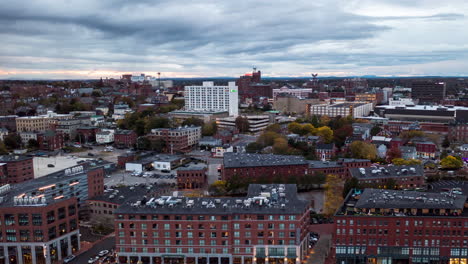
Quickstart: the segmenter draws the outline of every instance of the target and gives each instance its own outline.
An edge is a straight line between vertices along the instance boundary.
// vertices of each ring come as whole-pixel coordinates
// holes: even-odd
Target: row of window
[[[120,252],[133,252],[156,253],[175,253],[182,254],[186,253],[191,254],[199,253],[204,254],[208,253],[213,254],[230,254],[229,248],[212,248],[208,249],[204,248],[166,248],[138,248],[134,247],[128,248],[124,247],[120,247]],[[296,247],[280,248],[272,248],[268,247],[268,256],[276,256],[274,257],[283,256],[296,256]],[[232,253],[237,254],[244,253],[249,254],[253,254],[253,249],[249,247],[243,248],[238,247],[234,247]],[[265,248],[257,248],[256,251],[257,255],[262,256],[267,256]]]
[[[398,236],[401,234],[404,234],[404,236],[409,236],[410,234],[414,236],[431,236],[429,235],[436,236],[468,236],[468,230],[465,230],[462,234],[462,230],[436,230],[420,229],[416,229],[411,232],[407,229],[400,233],[400,229],[395,229],[395,235]],[[335,233],[338,235],[367,235],[385,235],[389,234],[388,229],[348,229],[341,229],[337,228]]]
[[[275,229],[284,230],[287,226],[289,230],[290,229],[295,229],[297,225],[293,224],[287,225],[283,223],[277,224],[271,223],[263,224],[265,223],[256,224],[252,224],[248,223],[243,225],[243,229],[251,229],[256,227],[257,230],[261,230],[266,228],[269,229]],[[229,230],[229,224],[221,224],[221,226],[218,224],[197,224],[199,225],[191,224],[185,225],[185,230],[192,230],[196,228],[203,230],[205,229],[216,230],[221,227],[221,230]],[[134,223],[129,223],[128,228],[132,229],[136,229],[138,226],[142,229],[146,229],[150,226],[154,229],[158,229],[160,228],[159,224],[155,223],[148,225],[147,223],[136,224]],[[184,229],[182,224],[168,224],[164,224],[160,226],[162,226],[164,230],[169,230],[173,229],[180,230]],[[233,223],[233,229],[237,230],[241,228],[241,224],[237,223]],[[123,229],[127,226],[126,223],[118,223],[118,228]]]
[[[21,213],[16,215],[14,214],[4,214],[3,218],[5,225],[10,226],[18,224],[20,226],[28,226],[32,224],[34,226],[41,226],[44,220],[42,214],[33,213],[33,214]],[[46,219],[47,224],[54,223],[56,219],[60,220],[65,219],[67,215],[65,207],[61,207],[56,211],[53,210],[46,213]],[[76,206],[71,204],[68,208],[68,216],[72,216],[76,214]],[[2,222],[0,218],[0,225]]]
[[[42,230],[26,230],[6,229],[5,234],[6,242],[18,242],[16,241],[25,242],[44,242],[44,235]],[[57,226],[49,227],[47,236],[48,240],[54,239],[58,236],[64,235],[68,232],[75,231],[78,227],[77,221],[78,220],[74,219],[69,222],[69,224],[63,223]],[[0,230],[0,241],[3,241],[3,234]],[[69,229],[66,229],[68,225]]]
[[[220,220],[224,221],[233,220],[289,220],[296,220],[296,215],[255,215],[257,216],[249,215],[234,215],[230,218],[228,215],[218,216],[210,216],[200,215],[196,216],[190,215],[185,216],[177,215],[149,215],[151,216],[145,215],[139,215],[138,219],[141,220],[187,220],[191,221],[196,220],[201,221],[206,220],[213,221]],[[129,220],[137,219],[137,215],[128,215]],[[124,215],[117,215],[117,219],[125,219]]]
[[[459,246],[468,247],[468,240],[454,240],[442,239],[443,240],[435,239],[427,240],[418,239],[412,240],[412,244],[409,239],[399,240],[401,239],[394,239],[396,240],[391,244],[397,246],[403,245],[401,246],[430,246],[459,247]],[[362,239],[358,238],[354,239],[353,237],[343,238],[344,239],[336,238],[336,244],[339,245],[345,244],[348,245],[368,245],[373,246],[377,245],[382,246],[388,246],[388,241],[386,238],[382,239],[381,238],[377,239],[373,238]]]
[[[201,238],[209,237],[214,238],[218,237],[225,238],[229,238],[229,232],[205,232],[207,233],[202,232],[198,232],[198,234],[193,232],[185,232],[182,236],[183,232],[164,232],[164,238],[181,238],[183,237],[192,238],[196,237]],[[256,237],[260,238],[267,237],[276,237],[283,238],[287,236],[291,238],[296,238],[296,232],[276,232],[276,236],[274,231],[265,232],[261,231],[256,233]],[[143,237],[148,237],[151,233],[152,237],[159,237],[159,232],[142,232],[140,233],[133,231],[129,231],[128,233],[130,237],[136,237],[138,233]],[[252,232],[245,232],[242,237],[252,237]],[[241,232],[234,232],[233,237],[237,238],[241,237]],[[125,231],[119,231],[119,237],[125,237]]]
[[[438,220],[428,221],[416,220],[412,221],[408,220],[402,221],[404,220],[396,220],[395,223],[396,226],[404,225],[407,226],[416,226],[437,227],[463,227],[468,228],[468,221],[454,221]],[[348,222],[349,225],[353,225],[356,223],[359,227],[360,225],[367,226],[389,226],[389,220],[356,220],[350,219]],[[347,225],[347,220],[336,220],[337,225]]]
[[[176,246],[183,246],[181,245],[190,246],[194,246],[194,240],[188,240],[187,244],[183,244],[182,240],[173,240],[167,239],[163,240],[153,239],[154,240],[143,239],[139,240],[135,239],[131,239],[130,242],[131,245],[152,245],[159,246],[157,245],[171,246],[175,245]],[[246,246],[253,245],[288,245],[295,245],[296,241],[294,240],[285,240],[281,239],[277,240],[268,240],[258,239],[255,241],[248,239],[242,241],[239,239],[233,239],[233,245],[242,245]],[[229,240],[223,240],[219,242],[216,240],[211,240],[207,241],[203,240],[196,240],[196,246],[229,246]],[[128,243],[126,243],[125,239],[119,239],[120,245],[124,245]]]

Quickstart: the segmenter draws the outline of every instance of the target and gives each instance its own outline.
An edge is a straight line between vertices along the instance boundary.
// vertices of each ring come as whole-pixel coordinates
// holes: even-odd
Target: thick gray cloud
[[[0,2],[0,37],[2,41],[0,52],[0,78],[94,78],[102,76],[116,77],[123,72],[163,72],[166,77],[179,76],[236,76],[248,70],[254,64],[270,75],[305,75],[311,71],[317,71],[322,75],[378,74],[383,75],[433,74],[464,75],[468,74],[449,65],[450,60],[455,65],[465,65],[468,52],[468,35],[461,27],[467,23],[468,5],[461,1],[455,6],[441,6],[434,12],[435,1],[387,1],[351,1],[332,0],[312,1],[266,0],[252,1],[178,0],[166,1],[136,0],[132,1],[116,0],[71,0],[65,1],[43,0],[20,0]]]

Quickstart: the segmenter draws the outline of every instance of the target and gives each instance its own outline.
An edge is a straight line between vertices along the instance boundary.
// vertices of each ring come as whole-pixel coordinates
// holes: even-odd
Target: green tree
[[[28,146],[26,146],[30,149],[35,149],[39,148],[39,144],[37,140],[35,139],[29,139],[28,142]]]
[[[274,132],[269,131],[262,133],[257,139],[257,143],[258,143],[264,146],[271,146],[275,143],[275,139],[282,137],[283,136],[279,134]]]
[[[215,181],[212,185],[209,186],[209,192],[213,194],[214,195],[225,195],[227,192],[227,183],[226,181],[222,181],[218,180],[219,181]]]
[[[372,136],[376,136],[377,134],[381,132],[382,128],[381,130],[380,126],[376,125],[371,129],[370,133]]]
[[[342,193],[342,197],[345,198],[352,189],[355,189],[359,188],[359,182],[357,178],[353,177],[351,178],[350,178],[345,181],[344,188]]]
[[[247,117],[239,116],[238,116],[235,121],[236,127],[239,131],[241,133],[245,133],[249,131],[249,122]]]
[[[194,117],[189,117],[191,118],[186,119],[182,122],[182,126],[201,126],[201,128],[204,124],[204,121],[198,118]]]
[[[21,138],[19,135],[15,134],[8,134],[4,139],[4,143],[8,150],[9,149],[16,149],[21,147]]]
[[[321,126],[323,127],[318,128],[317,133],[317,135],[319,135],[325,143],[331,143],[333,140],[333,131],[329,128],[331,127],[325,126]]]
[[[343,197],[339,194],[343,192],[343,183],[339,178],[337,175],[330,174],[326,176],[325,187],[325,193],[324,214],[328,216],[332,216],[341,205],[343,201]]]
[[[166,146],[166,142],[162,139],[157,139],[152,141],[151,142],[151,149],[158,152],[162,152],[163,150]]]
[[[293,122],[288,125],[288,131],[295,134],[301,134],[303,132],[302,129],[302,125],[296,122]]]
[[[216,134],[217,130],[217,125],[215,121],[213,121],[206,124],[202,127],[202,135],[205,136],[212,136]]]
[[[450,141],[447,135],[444,137],[444,139],[442,143],[442,147],[445,148],[446,148],[450,147]]]
[[[443,169],[458,169],[462,167],[463,166],[463,162],[460,157],[455,157],[450,155],[440,161],[440,164]]]
[[[263,149],[263,145],[256,142],[253,142],[249,143],[246,147],[246,152],[249,153],[258,153]]]
[[[137,139],[137,143],[136,145],[137,149],[142,150],[151,150],[151,142],[148,138],[144,137],[140,137]]]
[[[269,125],[265,130],[266,131],[271,131],[277,133],[281,133],[281,126],[278,124],[271,124],[273,125]]]
[[[350,152],[352,157],[358,159],[365,159],[374,160],[377,156],[377,152],[376,147],[372,144],[366,142],[360,141],[355,141],[350,144]]]
[[[401,158],[394,158],[396,159],[392,159],[392,164],[397,165],[420,165],[421,163],[421,161],[416,159],[413,159],[405,160]]]
[[[7,155],[9,153],[3,141],[0,141],[0,155]]]
[[[286,140],[287,139],[281,138],[283,137],[279,137],[274,139],[273,150],[274,154],[283,154],[283,155],[288,153],[288,144]]]
[[[389,149],[387,152],[387,160],[390,161],[395,160],[393,159],[401,158],[402,156],[401,150],[397,147],[396,147]]]

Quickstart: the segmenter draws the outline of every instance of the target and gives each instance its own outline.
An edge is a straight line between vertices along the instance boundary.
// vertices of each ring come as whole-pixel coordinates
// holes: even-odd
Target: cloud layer
[[[468,75],[468,22],[468,2],[453,0],[448,4],[430,0],[346,0],[293,1],[287,0],[265,1],[174,0],[168,1],[144,0],[70,0],[66,1],[44,0],[17,0],[0,2],[0,38],[2,42],[0,52],[0,78],[85,78],[114,77],[127,72],[162,72],[164,77],[217,76],[236,76],[248,71],[254,65],[270,76],[305,76],[312,72],[318,72],[321,76],[330,75]]]

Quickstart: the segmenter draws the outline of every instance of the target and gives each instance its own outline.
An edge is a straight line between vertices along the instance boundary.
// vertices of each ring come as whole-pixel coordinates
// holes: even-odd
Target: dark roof
[[[413,176],[415,177],[420,176],[424,176],[424,170],[422,165],[414,165],[408,166],[404,165],[400,166],[395,166],[384,166],[376,167],[376,166],[364,168],[351,168],[349,169],[351,176],[360,179],[388,178],[395,178]]]
[[[463,195],[449,195],[437,193],[425,193],[413,191],[402,191],[378,189],[365,189],[361,195],[355,206],[357,208],[386,208],[390,209],[403,208],[428,209],[463,209],[467,196]]]
[[[316,149],[325,149],[332,150],[334,148],[334,144],[332,143],[326,144],[322,143],[318,143],[316,146]]]
[[[142,185],[136,186],[125,186],[113,188],[109,188],[105,190],[103,195],[96,196],[88,200],[95,201],[101,201],[120,205],[127,201],[135,201],[139,199],[143,196],[153,194],[161,189],[156,185],[148,185],[150,186]]]
[[[342,164],[341,164],[337,162],[327,161],[310,160],[308,161],[309,165],[309,168],[330,168],[339,167],[343,167]]]
[[[303,200],[299,200],[297,194],[297,188],[295,184],[271,184],[267,185],[251,184],[249,187],[247,197],[224,197],[220,198],[204,197],[199,198],[163,196],[157,197],[148,197],[136,203],[126,203],[118,208],[115,212],[117,214],[127,213],[136,214],[149,214],[153,213],[164,214],[224,214],[222,215],[243,213],[252,214],[298,214],[305,213],[310,203]]]
[[[20,155],[2,155],[4,156],[0,156],[0,162],[9,162],[22,161],[32,159],[32,157]]]
[[[125,134],[129,135],[127,134],[132,134],[133,131],[131,130],[119,130],[115,131],[116,136],[118,134]]]
[[[229,153],[224,153],[223,162],[225,168],[251,167],[272,166],[297,165],[308,165],[307,161],[301,156],[276,155],[270,154],[259,154],[239,153],[227,152]]]

